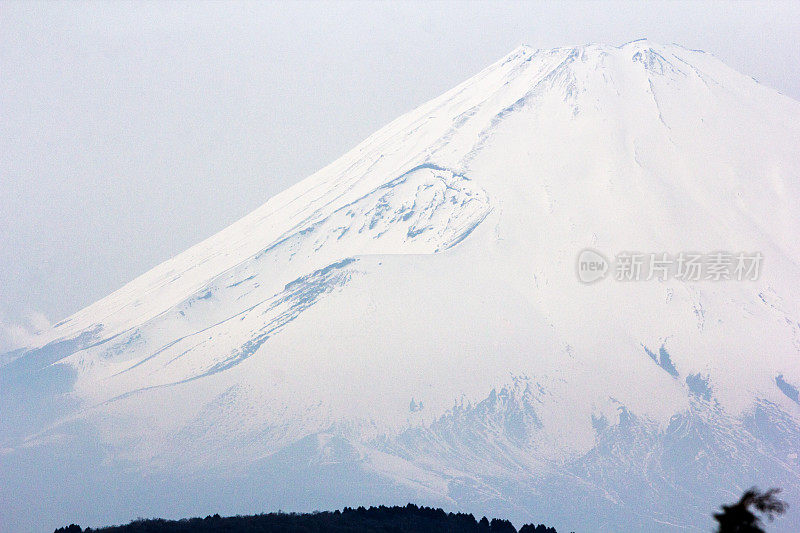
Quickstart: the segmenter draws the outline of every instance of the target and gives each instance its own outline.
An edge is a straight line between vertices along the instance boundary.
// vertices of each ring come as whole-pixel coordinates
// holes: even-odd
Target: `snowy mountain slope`
[[[522,47],[456,88],[399,118],[324,169],[278,195],[248,216],[57,325],[23,356],[0,368],[0,396],[7,410],[0,419],[0,479],[10,503],[7,522],[24,530],[43,509],[65,509],[101,523],[130,519],[123,506],[99,505],[82,493],[37,499],[70,458],[70,470],[92,473],[89,486],[127,494],[138,514],[188,515],[203,500],[237,513],[272,505],[296,509],[417,499],[470,511],[546,521],[566,530],[705,530],[712,509],[750,484],[779,485],[800,502],[800,401],[800,299],[800,209],[800,104],[733,71],[707,53],[638,41],[618,47],[592,45],[543,51]],[[611,258],[622,252],[761,252],[765,264],[757,281],[606,280],[587,286],[576,277],[576,257],[588,246]],[[46,474],[22,481],[16,467],[25,463],[49,465]],[[789,531],[800,525],[797,512],[777,524]]]

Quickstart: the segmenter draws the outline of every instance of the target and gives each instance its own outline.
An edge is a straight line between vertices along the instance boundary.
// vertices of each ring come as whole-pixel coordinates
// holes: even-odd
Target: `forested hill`
[[[478,521],[472,514],[448,513],[442,510],[408,504],[404,507],[345,508],[341,511],[302,514],[286,513],[273,513],[248,516],[222,517],[218,515],[180,520],[140,519],[125,525],[83,530],[80,526],[72,525],[57,529],[55,533],[239,533],[264,532],[297,533],[327,532],[342,533],[376,533],[380,532],[403,533],[517,533],[515,528],[508,520],[482,518]],[[522,525],[519,533],[557,533],[555,529],[541,525]]]

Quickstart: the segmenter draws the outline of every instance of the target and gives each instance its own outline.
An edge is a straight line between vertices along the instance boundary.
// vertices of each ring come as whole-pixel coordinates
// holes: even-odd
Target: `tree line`
[[[404,507],[396,506],[361,507],[355,508],[346,507],[342,510],[308,513],[273,513],[244,516],[222,517],[217,514],[203,518],[193,518],[177,520],[153,519],[140,519],[124,525],[85,530],[76,524],[56,529],[54,533],[320,533],[545,533],[557,533],[555,528],[542,525],[525,524],[517,531],[510,521],[496,518],[489,520],[485,516],[478,520],[471,514],[446,512],[439,508],[420,506],[410,503]],[[771,521],[785,512],[789,506],[777,497],[780,489],[770,489],[763,492],[754,487],[746,491],[737,503],[721,506],[721,512],[713,515],[718,524],[718,533],[764,533],[764,524],[759,514]]]
[[[405,506],[357,508],[346,507],[342,510],[298,514],[281,512],[246,516],[222,517],[218,514],[201,518],[193,518],[177,520],[151,519],[139,519],[124,525],[85,530],[74,524],[54,531],[58,533],[254,533],[258,532],[283,533],[404,533],[408,532],[423,533],[557,533],[556,529],[542,525],[523,525],[518,532],[510,521],[496,518],[490,520],[485,517],[478,520],[471,514],[445,512],[441,509],[409,504]]]

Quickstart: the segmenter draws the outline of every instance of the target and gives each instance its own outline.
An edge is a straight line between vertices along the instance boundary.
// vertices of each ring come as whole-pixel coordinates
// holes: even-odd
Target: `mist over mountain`
[[[0,359],[0,489],[4,528],[21,532],[65,524],[119,523],[141,515],[173,517],[282,509],[296,511],[414,501],[479,515],[506,516],[517,524],[538,520],[565,531],[701,531],[712,527],[709,510],[750,485],[781,486],[788,502],[799,502],[800,382],[800,210],[800,104],[731,69],[708,53],[641,40],[618,47],[598,45],[540,50],[522,46],[462,84],[390,123],[328,166],[267,201],[254,212],[44,332],[28,347]],[[664,275],[623,281],[616,261],[603,278],[584,284],[575,261],[586,248],[602,259],[699,253],[764,258],[757,275],[717,280],[709,270],[699,281]],[[800,520],[796,504],[775,527],[797,531]]]

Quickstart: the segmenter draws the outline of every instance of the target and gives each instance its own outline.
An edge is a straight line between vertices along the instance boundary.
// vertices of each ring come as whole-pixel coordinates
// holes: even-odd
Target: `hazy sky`
[[[468,3],[464,2],[270,3],[0,3],[0,352],[24,340],[30,332],[92,303],[155,265],[230,224],[284,188],[324,166],[390,120],[459,83],[520,44],[544,48],[596,42],[619,44],[642,37],[710,51],[733,67],[794,98],[800,98],[800,3]]]

